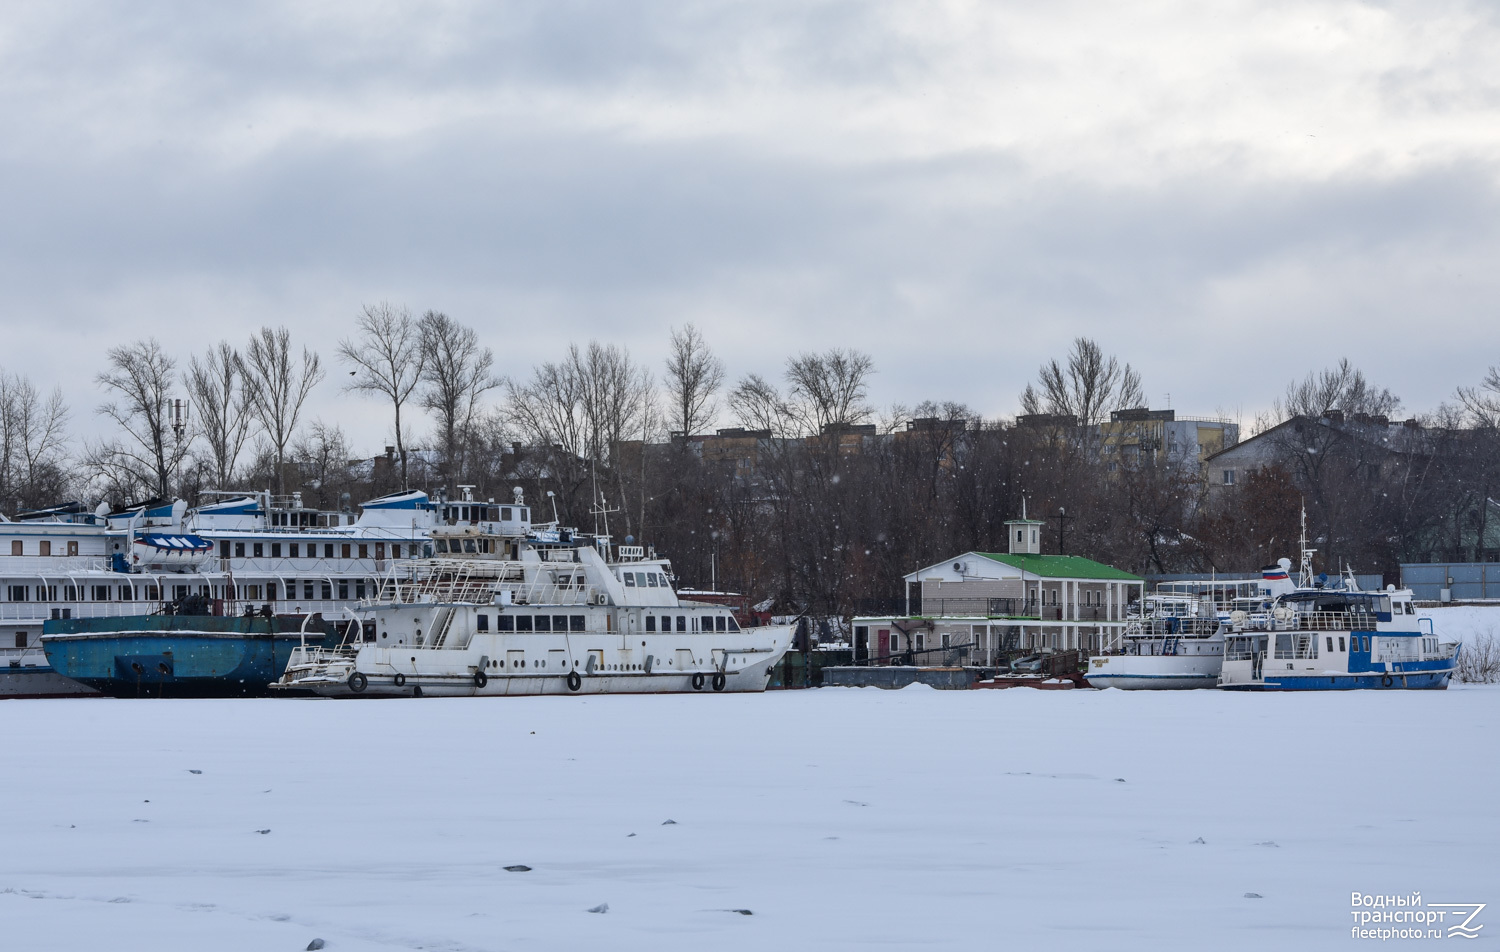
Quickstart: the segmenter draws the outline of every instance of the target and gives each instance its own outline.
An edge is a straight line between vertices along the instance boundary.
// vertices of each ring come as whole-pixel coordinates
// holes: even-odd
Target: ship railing
[[[571,580],[582,573],[567,572],[567,580],[558,580],[550,571],[535,564],[490,560],[448,560],[437,559],[409,563],[389,574],[380,587],[376,599],[403,603],[442,602],[493,603],[500,592],[507,592],[513,604],[585,605],[598,603],[598,587],[586,582],[575,583]]]
[[[1189,636],[1214,634],[1220,627],[1217,619],[1190,617],[1148,617],[1130,619],[1124,626],[1124,637],[1137,639],[1141,638]]]
[[[1373,613],[1361,611],[1347,612],[1335,612],[1313,611],[1311,612],[1295,612],[1290,615],[1283,614],[1273,617],[1274,626],[1279,630],[1320,631],[1360,631],[1375,630],[1377,618]]]
[[[74,574],[112,572],[112,563],[109,557],[81,556],[0,556],[0,575],[8,578],[39,577],[51,579]]]

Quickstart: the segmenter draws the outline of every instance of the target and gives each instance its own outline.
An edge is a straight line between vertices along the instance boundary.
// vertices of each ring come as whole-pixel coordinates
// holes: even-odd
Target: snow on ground
[[[330,951],[404,949],[975,949],[1348,948],[1351,893],[1422,894],[1426,902],[1492,902],[1482,949],[1500,932],[1500,796],[1500,688],[1304,695],[1026,690],[943,692],[917,686],[900,691],[833,689],[730,696],[411,700],[8,701],[0,704],[6,768],[0,772],[0,947],[8,949],[299,950],[321,937]]]

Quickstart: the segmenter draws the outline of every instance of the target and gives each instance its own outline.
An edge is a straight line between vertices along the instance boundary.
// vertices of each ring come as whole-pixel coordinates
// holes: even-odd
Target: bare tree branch
[[[368,395],[384,396],[393,405],[395,440],[400,464],[402,489],[408,488],[408,464],[401,416],[403,407],[421,382],[425,361],[420,329],[405,307],[398,308],[384,302],[373,306],[365,306],[357,322],[360,334],[358,340],[344,339],[339,346],[340,357],[353,368],[351,381],[343,389]]]

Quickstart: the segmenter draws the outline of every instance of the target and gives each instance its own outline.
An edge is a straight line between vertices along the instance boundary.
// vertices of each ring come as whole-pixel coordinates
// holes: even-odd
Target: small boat
[[[1090,657],[1086,678],[1089,685],[1098,688],[1112,687],[1124,689],[1186,689],[1217,687],[1223,654],[1224,639],[1216,605],[1210,599],[1168,594],[1152,594],[1143,598],[1139,614],[1128,618],[1120,638],[1119,649]]]
[[[1234,627],[1226,638],[1220,686],[1228,690],[1446,689],[1456,666],[1460,644],[1442,641],[1433,628],[1431,618],[1418,616],[1410,590],[1396,590],[1392,585],[1384,592],[1363,592],[1345,587],[1304,589],[1280,596],[1273,602],[1270,620],[1262,626]]]
[[[265,695],[267,686],[282,675],[294,648],[313,638],[320,642],[335,640],[318,615],[263,615],[221,616],[188,613],[50,620],[44,623],[41,645],[54,672],[106,695],[118,697],[213,697]]]
[[[1385,591],[1362,592],[1350,571],[1338,580],[1314,575],[1303,510],[1300,579],[1295,589],[1277,594],[1261,616],[1233,613],[1226,634],[1220,688],[1242,690],[1445,689],[1454,673],[1461,645],[1443,641],[1435,632],[1431,618],[1419,616],[1410,590],[1388,585]]]

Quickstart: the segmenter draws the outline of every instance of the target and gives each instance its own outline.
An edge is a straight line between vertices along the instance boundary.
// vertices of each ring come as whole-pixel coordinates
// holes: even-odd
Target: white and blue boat
[[[1268,690],[1445,689],[1454,673],[1460,644],[1442,641],[1429,618],[1418,614],[1410,590],[1395,590],[1393,586],[1382,592],[1362,592],[1344,587],[1301,589],[1278,597],[1273,603],[1269,619],[1262,626],[1233,628],[1226,637],[1220,685],[1221,689]]]
[[[1326,575],[1312,576],[1312,556],[1315,551],[1307,546],[1305,511],[1303,515],[1299,585],[1291,591],[1276,595],[1264,614],[1233,613],[1227,624],[1220,688],[1252,690],[1446,689],[1455,670],[1461,645],[1440,639],[1430,617],[1419,615],[1410,589],[1362,592],[1350,572],[1332,583]]]

